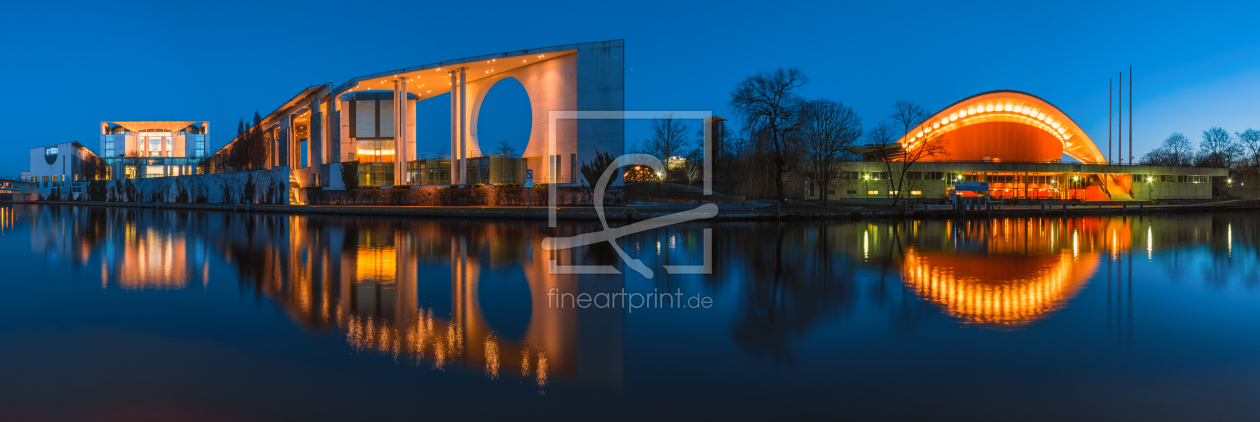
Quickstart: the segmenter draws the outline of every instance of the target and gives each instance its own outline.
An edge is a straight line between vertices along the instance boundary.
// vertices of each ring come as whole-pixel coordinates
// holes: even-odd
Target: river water
[[[548,228],[546,222],[285,215],[10,204],[0,207],[0,317],[0,420],[398,420],[464,418],[634,419],[1075,420],[1253,420],[1260,416],[1260,218],[1253,213],[927,221],[683,224],[624,236],[618,243],[651,277],[626,264],[607,243],[555,251],[542,249],[543,239],[599,231],[598,224],[580,223]],[[595,266],[624,274],[567,274]]]

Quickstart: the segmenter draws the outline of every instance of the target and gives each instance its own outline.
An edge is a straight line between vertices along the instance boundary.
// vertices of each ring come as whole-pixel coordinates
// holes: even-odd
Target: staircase
[[[1106,181],[1105,191],[1107,192],[1112,200],[1133,200],[1131,192],[1116,181],[1117,176],[1113,174],[1105,177]]]
[[[304,205],[301,199],[300,191],[299,190],[301,187],[293,171],[289,171],[289,181],[288,185],[289,189],[288,204],[293,205]]]

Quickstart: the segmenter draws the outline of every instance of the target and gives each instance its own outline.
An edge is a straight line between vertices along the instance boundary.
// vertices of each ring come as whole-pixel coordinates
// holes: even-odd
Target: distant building
[[[23,180],[33,183],[38,192],[46,196],[55,188],[62,192],[70,192],[77,193],[82,192],[82,182],[92,180],[92,176],[85,174],[82,163],[86,160],[100,162],[99,157],[87,148],[77,142],[68,142],[34,148],[30,148],[30,172],[23,172]]]
[[[196,174],[196,168],[201,159],[207,156],[208,122],[202,121],[103,121],[101,125],[101,137],[98,152],[110,166],[112,178],[147,178]]]

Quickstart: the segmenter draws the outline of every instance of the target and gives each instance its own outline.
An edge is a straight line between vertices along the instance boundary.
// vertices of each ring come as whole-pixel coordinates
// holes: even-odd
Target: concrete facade
[[[529,97],[532,116],[531,133],[522,157],[526,167],[533,171],[535,182],[577,183],[577,165],[593,160],[597,151],[618,154],[624,151],[624,123],[619,120],[560,121],[557,128],[555,149],[548,154],[549,114],[554,111],[624,111],[624,41],[615,40],[521,50],[444,61],[358,77],[334,87],[330,83],[309,87],[265,117],[260,125],[272,143],[269,165],[293,167],[293,188],[308,186],[331,187],[334,179],[332,164],[360,159],[352,115],[346,95],[373,92],[392,92],[395,98],[416,96],[416,101],[424,101],[442,94],[451,93],[451,156],[442,158],[451,160],[451,185],[460,185],[473,178],[467,174],[470,160],[484,155],[477,132],[483,100],[496,83],[506,78],[515,78],[523,85]],[[406,171],[408,163],[417,160],[415,101],[392,101],[391,124],[400,125],[387,136],[377,133],[375,138],[395,141],[393,184],[413,184]],[[299,157],[308,157],[305,167]]]

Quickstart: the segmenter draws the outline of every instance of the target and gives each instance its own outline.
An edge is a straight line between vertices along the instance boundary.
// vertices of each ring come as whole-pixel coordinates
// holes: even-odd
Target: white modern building
[[[77,142],[66,142],[58,144],[34,148],[30,148],[30,171],[23,173],[23,179],[33,184],[40,194],[47,196],[53,189],[57,189],[61,192],[79,193],[83,191],[83,182],[93,180],[94,175],[84,174],[93,172],[90,164],[85,168],[84,161],[99,163],[102,161],[90,150]]]
[[[208,131],[208,121],[105,121],[100,124],[100,142],[98,152],[111,167],[111,178],[143,178],[173,176],[196,174],[197,163],[207,155]]]

